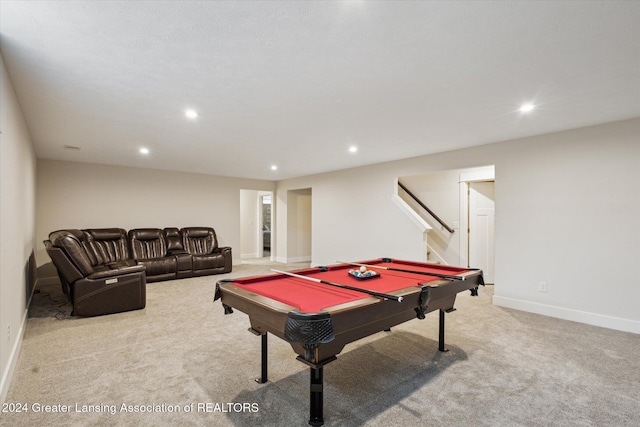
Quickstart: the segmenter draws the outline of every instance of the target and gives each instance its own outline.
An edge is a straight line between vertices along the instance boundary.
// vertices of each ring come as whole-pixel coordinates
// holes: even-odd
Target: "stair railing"
[[[398,180],[398,186],[404,190],[409,196],[425,210],[442,226],[451,233],[453,233],[456,231],[450,227],[430,209],[420,200],[405,186]]]

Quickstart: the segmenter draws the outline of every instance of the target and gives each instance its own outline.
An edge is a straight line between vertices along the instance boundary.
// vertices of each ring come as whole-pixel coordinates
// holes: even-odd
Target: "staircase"
[[[398,207],[416,226],[423,234],[425,246],[425,260],[430,263],[441,264],[447,264],[443,257],[438,254],[429,244],[429,233],[433,232],[433,228],[430,224],[430,221],[434,221],[450,233],[455,233],[453,229],[447,225],[408,189],[396,178],[394,188],[394,192],[392,195],[392,200]],[[423,210],[423,212],[417,210],[407,203],[401,194],[403,194],[416,202]]]

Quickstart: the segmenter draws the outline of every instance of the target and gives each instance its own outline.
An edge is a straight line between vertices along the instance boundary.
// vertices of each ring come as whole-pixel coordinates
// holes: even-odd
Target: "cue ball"
[[[362,273],[366,272],[367,268],[365,266],[361,266],[360,269],[360,270]]]

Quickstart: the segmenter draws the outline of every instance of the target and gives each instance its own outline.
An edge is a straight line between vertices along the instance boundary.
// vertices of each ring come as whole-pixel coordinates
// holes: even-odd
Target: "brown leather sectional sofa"
[[[158,281],[232,272],[232,253],[230,247],[219,247],[214,229],[209,227],[188,227],[184,228],[149,228],[126,230],[118,228],[89,229],[83,230],[74,229],[53,231],[44,243],[47,251],[57,269],[64,291],[73,303],[73,315],[90,316],[101,315],[144,308],[146,303],[146,282]]]

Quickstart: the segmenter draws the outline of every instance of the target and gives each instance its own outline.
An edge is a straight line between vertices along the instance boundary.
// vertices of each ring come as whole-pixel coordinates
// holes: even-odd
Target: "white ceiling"
[[[39,158],[87,162],[275,180],[376,163],[602,123],[640,116],[640,1],[479,2],[449,1],[254,2],[118,1],[0,1],[0,47]],[[527,116],[516,111],[522,102],[533,102],[539,107]],[[196,109],[201,116],[192,122],[183,115],[186,108]],[[145,157],[137,152],[143,145],[152,151]],[[359,146],[356,155],[347,152],[350,145]],[[64,145],[80,147],[79,151],[64,150]]]

